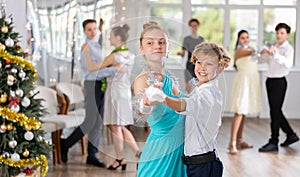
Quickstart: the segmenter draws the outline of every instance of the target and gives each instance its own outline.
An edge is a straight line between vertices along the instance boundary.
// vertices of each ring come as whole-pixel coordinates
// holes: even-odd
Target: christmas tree
[[[6,18],[4,8],[1,4],[0,33],[0,176],[13,176],[22,173],[30,173],[32,169],[38,166],[41,167],[42,174],[44,177],[48,169],[47,158],[51,149],[48,142],[44,137],[44,133],[41,129],[41,122],[39,118],[43,115],[45,111],[41,106],[41,99],[34,99],[34,83],[37,78],[37,74],[35,69],[31,63],[23,58],[23,53],[22,49],[18,43],[20,38],[19,34],[13,31],[13,21],[12,17]]]

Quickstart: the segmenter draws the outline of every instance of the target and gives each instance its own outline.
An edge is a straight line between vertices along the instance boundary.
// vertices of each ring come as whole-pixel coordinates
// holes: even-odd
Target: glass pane
[[[94,12],[89,10],[88,11],[88,6],[86,6],[80,5],[80,12],[82,13],[81,16],[83,20],[88,19],[90,19],[94,17]]]
[[[167,31],[168,31],[171,43],[170,44],[170,55],[172,55],[176,56],[177,52],[181,50],[181,45],[180,47],[181,41],[180,37],[182,34],[182,27],[181,29],[182,23],[182,9],[180,8],[162,7],[164,8],[152,8],[151,11],[150,15],[156,17],[161,17],[158,19],[153,19],[158,22],[161,27]],[[176,61],[167,60],[167,62],[174,62]]]
[[[105,5],[111,5],[113,2],[113,0],[101,0],[103,1],[98,1],[97,4],[96,8],[98,8]]]
[[[297,4],[297,0],[275,0],[277,1],[271,0],[263,0],[264,5],[295,5]]]
[[[76,20],[76,7],[72,7],[69,11],[68,19],[67,36],[68,37],[67,41],[67,45],[66,56],[69,58],[73,57],[72,56],[72,49],[74,42],[76,39],[75,32],[74,34],[75,25],[74,27]]]
[[[48,16],[40,15],[40,19],[39,19],[41,23],[40,24],[40,29],[41,41],[41,45],[45,48],[46,48],[48,52],[51,52],[52,50],[51,45],[52,47],[51,42],[51,37],[50,32],[51,34],[49,23]]]
[[[277,24],[283,22],[287,24],[291,27],[291,30],[289,40],[290,44],[295,48],[295,40],[296,20],[296,9],[292,8],[271,8],[269,9],[265,9],[264,12],[264,36],[263,40],[265,44],[268,43],[275,43],[276,41],[276,37],[275,28]]]
[[[111,24],[112,24],[116,23],[114,22],[115,18],[115,14],[112,6],[106,6],[105,8],[97,9],[96,12],[96,19],[98,22],[99,25],[100,16],[104,21],[104,22],[102,30],[103,43],[102,50],[103,50],[102,53],[105,54],[109,53],[110,49],[111,51],[111,46],[109,40],[108,41],[110,31],[111,29]]]
[[[182,3],[182,0],[149,0],[149,2],[162,3],[167,3],[171,4],[178,3],[176,4],[181,3]]]
[[[214,8],[196,7],[198,8],[192,8],[192,18],[195,18],[199,20],[201,25],[200,26],[198,30],[198,34],[204,37],[205,41],[215,42],[221,45],[223,45],[224,31],[224,9]]]
[[[67,18],[68,14],[67,12],[64,12],[60,14],[55,16],[51,16],[51,20],[53,39],[54,49],[53,53],[63,57],[66,55],[66,48],[67,44],[66,37],[67,27],[67,23],[56,23],[59,22],[67,22]]]
[[[225,4],[225,0],[191,0],[191,4],[193,5],[202,4]]]
[[[250,40],[250,45],[256,49],[257,49],[257,45],[258,35],[257,36],[258,28],[258,10],[252,10],[238,9],[236,10],[231,10],[230,13],[230,47],[229,51],[232,57],[233,55],[234,57],[235,43],[236,45],[237,36],[238,32],[243,29],[244,30],[248,31]]]
[[[260,4],[260,0],[229,0],[229,4],[244,5],[255,5]]]

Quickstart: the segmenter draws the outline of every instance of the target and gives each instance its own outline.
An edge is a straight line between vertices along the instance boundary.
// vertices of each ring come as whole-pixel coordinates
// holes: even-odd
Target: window
[[[115,23],[114,22],[115,13],[114,12],[114,8],[111,6],[106,6],[96,9],[96,15],[95,19],[97,20],[99,26],[99,24],[100,16],[104,21],[104,23],[102,29],[102,36],[104,37],[103,39],[102,53],[105,54],[109,53],[110,47],[110,43],[108,39],[109,38],[104,38],[107,37],[108,37],[111,29],[111,24]]]
[[[233,4],[244,5],[258,5],[260,2],[260,0],[246,0],[248,1],[242,0],[229,0],[229,4]]]
[[[40,41],[42,46],[49,52],[50,51],[52,51],[51,38],[51,33],[50,35],[51,30],[50,29],[49,18],[47,10],[39,10],[39,19],[40,31],[41,41]]]
[[[275,28],[278,23],[284,22],[290,26],[291,30],[289,40],[290,44],[295,48],[295,39],[296,19],[296,9],[292,8],[267,8],[265,9],[264,10],[264,36],[263,41],[265,44],[268,43],[276,43]]]
[[[246,9],[235,9],[230,11],[230,51],[229,51],[232,56],[234,55],[234,51],[237,38],[237,35],[240,30],[244,30],[248,31],[250,39],[250,45],[254,47],[257,47],[258,35],[258,10],[254,9],[250,10]]]
[[[131,18],[136,18],[132,15],[138,14],[138,17],[143,16],[148,16],[161,18],[159,24],[169,32],[171,41],[170,54],[175,58],[177,52],[181,50],[183,37],[190,33],[187,23],[190,18],[197,18],[201,23],[198,34],[204,37],[206,41],[215,42],[220,44],[232,54],[233,53],[237,32],[242,29],[246,30],[250,33],[251,44],[258,50],[263,47],[265,43],[271,43],[275,42],[275,34],[274,27],[280,22],[284,22],[290,25],[292,29],[289,40],[295,50],[295,58],[300,58],[300,51],[295,49],[300,47],[300,40],[295,40],[300,38],[300,30],[296,30],[296,18],[300,5],[297,0],[234,0],[150,0],[146,2],[140,2],[136,4],[145,6],[129,12]],[[100,16],[104,18],[104,34],[107,36],[112,24],[119,23],[122,19],[119,13],[115,11],[115,7],[111,4],[117,2],[110,0],[106,0],[102,1],[98,0],[90,4],[71,1],[62,6],[51,9],[38,9],[39,13],[41,37],[42,43],[49,43],[46,48],[53,53],[63,55],[69,58],[71,50],[70,46],[72,37],[77,36],[75,39],[82,43],[84,39],[80,26],[76,35],[72,28],[74,15],[77,15],[77,24],[81,25],[83,20],[89,18],[94,18],[98,21]],[[136,3],[123,0],[119,2],[131,4]],[[300,62],[295,61],[294,65],[300,67]],[[105,40],[107,47],[110,44]]]
[[[169,4],[173,3],[172,4],[178,3],[177,4],[182,2],[182,0],[149,0],[149,2],[156,3],[160,3],[164,4],[171,3]]]
[[[223,44],[224,34],[224,10],[220,8],[213,8],[199,7],[195,7],[193,8],[192,9],[192,17],[197,19],[199,20],[201,25],[200,25],[199,29],[198,34],[204,37],[205,41],[215,42],[219,44]],[[212,22],[214,22],[213,24],[212,26]]]
[[[296,41],[296,36],[300,34],[299,29],[296,33],[296,18],[297,14],[296,9],[299,9],[299,4],[297,4],[297,0],[251,0],[247,1],[241,0],[229,0],[225,1],[219,0],[191,0],[191,17],[198,18],[203,23],[200,28],[199,34],[203,36],[208,41],[220,43],[233,55],[237,33],[240,29],[244,29],[249,32],[251,43],[253,47],[259,50],[267,43],[272,43],[276,42],[275,37],[275,27],[279,22],[284,22],[291,26],[291,33],[289,41],[294,48],[299,47],[300,42]],[[300,58],[300,51],[295,50],[294,58]],[[211,18],[214,16],[214,11],[218,11],[218,18]],[[300,62],[295,61],[294,65],[300,68]],[[216,9],[213,11],[203,13],[207,9]],[[206,22],[209,25],[205,25]]]
[[[297,4],[297,0],[275,0],[277,1],[271,0],[263,0],[263,4],[266,5],[284,5],[282,6],[291,5],[295,5]]]
[[[204,0],[191,0],[191,4],[195,5],[200,4],[225,4],[225,0],[208,0],[210,1]]]
[[[178,28],[178,26],[181,26],[182,16],[182,10],[181,8],[167,7],[156,7],[151,9],[151,13],[150,11],[151,16],[160,17],[162,18],[155,19],[163,29],[164,29],[169,32],[170,43],[169,54],[175,56],[176,56],[178,51],[181,50],[181,41],[180,37],[182,33],[182,28]]]

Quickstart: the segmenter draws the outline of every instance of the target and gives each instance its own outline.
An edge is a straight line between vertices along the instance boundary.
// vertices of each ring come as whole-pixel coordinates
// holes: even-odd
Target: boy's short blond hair
[[[196,45],[192,54],[190,61],[195,64],[198,60],[198,59],[196,56],[202,55],[201,56],[205,55],[214,57],[217,56],[219,63],[222,67],[227,68],[229,65],[231,59],[222,47],[214,43],[204,42],[203,43]]]

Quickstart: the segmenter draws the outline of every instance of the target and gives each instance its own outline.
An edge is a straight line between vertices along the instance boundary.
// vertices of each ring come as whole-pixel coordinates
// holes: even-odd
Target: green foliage
[[[11,54],[17,56],[23,56],[23,52],[22,52],[21,48],[18,43],[20,38],[19,33],[13,31],[13,20],[11,16],[11,14],[8,19],[10,20],[7,20],[5,16],[1,18],[0,19],[0,24],[1,28],[0,35],[0,40],[1,44],[6,45],[6,39],[7,41],[9,37],[11,39],[14,41],[13,46],[6,46],[6,51]],[[2,28],[6,28],[6,26],[8,30],[6,33],[2,31]]]

